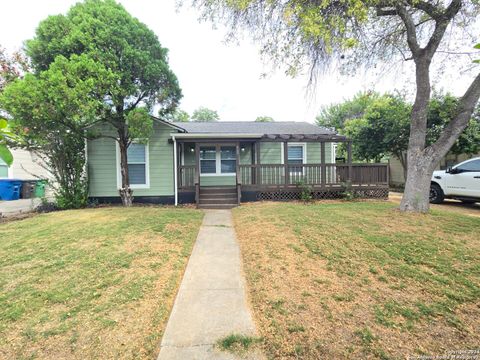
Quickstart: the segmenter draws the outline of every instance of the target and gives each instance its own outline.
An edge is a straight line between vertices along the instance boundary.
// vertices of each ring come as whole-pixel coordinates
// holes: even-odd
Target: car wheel
[[[439,204],[443,202],[444,200],[444,195],[443,191],[439,185],[437,184],[432,184],[430,188],[430,193],[429,197],[430,203],[437,204]]]
[[[462,200],[461,199],[462,203],[467,204],[473,204],[477,202],[476,200]]]

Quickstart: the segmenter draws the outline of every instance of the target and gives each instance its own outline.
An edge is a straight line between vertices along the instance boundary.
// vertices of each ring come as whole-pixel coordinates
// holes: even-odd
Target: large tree
[[[7,111],[11,119],[10,123],[12,130],[20,137],[16,145],[37,153],[54,177],[54,188],[57,205],[61,208],[78,208],[86,205],[88,198],[88,186],[85,171],[85,139],[90,137],[89,130],[95,122],[100,122],[105,114],[105,105],[102,97],[118,80],[115,74],[85,54],[78,56],[73,54],[68,60],[60,54],[47,69],[36,74],[26,74],[23,79],[19,79],[8,85],[0,96],[0,106]]]
[[[385,156],[395,155],[400,161],[404,171],[405,179],[407,172],[407,154],[410,129],[409,115],[412,105],[402,96],[398,94],[394,95],[389,94],[381,95],[377,93],[369,92],[356,94],[353,98],[338,104],[333,104],[323,108],[316,120],[319,125],[332,127],[342,134],[349,136],[353,142],[353,158],[361,161],[378,160]],[[449,94],[435,93],[429,103],[427,118],[427,145],[434,144],[455,114],[459,99]],[[480,149],[480,107],[477,107],[467,126],[450,150],[449,154],[476,154]],[[345,150],[340,146],[340,151]]]
[[[181,96],[181,91],[176,77],[168,66],[167,49],[162,47],[157,37],[148,27],[132,16],[120,5],[112,0],[87,0],[73,6],[66,15],[51,16],[41,22],[33,39],[26,42],[26,52],[31,58],[33,68],[37,75],[46,70],[61,56],[68,60],[75,56],[84,56],[96,62],[103,68],[108,70],[116,80],[102,94],[92,94],[103,102],[103,113],[101,118],[89,120],[106,123],[113,129],[114,135],[100,134],[113,137],[118,143],[120,155],[121,187],[119,191],[123,204],[127,206],[132,204],[133,194],[129,181],[127,151],[132,141],[147,141],[153,127],[152,119],[149,115],[154,108],[160,108],[160,114],[165,115],[175,109]]]
[[[401,210],[425,212],[429,209],[429,191],[431,175],[436,165],[452,146],[467,125],[480,95],[480,74],[477,67],[472,82],[459,101],[453,118],[434,144],[426,145],[427,114],[431,91],[430,70],[435,54],[449,54],[446,60],[455,67],[459,61],[451,59],[455,55],[451,47],[461,43],[473,50],[473,42],[466,36],[448,42],[446,37],[453,36],[466,29],[473,28],[478,16],[480,4],[475,0],[426,1],[422,0],[356,0],[334,1],[302,0],[193,0],[193,3],[202,7],[206,18],[218,18],[227,22],[234,31],[243,26],[252,31],[256,39],[263,43],[263,54],[270,55],[274,62],[287,64],[287,72],[295,75],[306,64],[310,65],[313,74],[327,65],[339,61],[346,61],[356,67],[360,64],[369,67],[377,66],[379,62],[391,63],[400,57],[406,61],[413,61],[415,68],[416,94],[410,120],[410,133],[408,151],[408,173],[404,195],[400,206]]]
[[[274,119],[272,117],[268,116],[258,116],[255,120],[255,122],[274,122]]]
[[[217,111],[204,107],[200,107],[194,111],[191,117],[191,120],[195,122],[215,122],[219,120],[220,119],[218,114]]]

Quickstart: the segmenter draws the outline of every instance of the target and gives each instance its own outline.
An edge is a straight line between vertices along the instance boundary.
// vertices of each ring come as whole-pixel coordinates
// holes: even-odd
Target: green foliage
[[[61,55],[57,56],[49,68],[36,74],[26,74],[24,78],[16,80],[6,87],[0,98],[0,104],[12,118],[10,122],[13,131],[22,136],[18,146],[37,151],[42,154],[58,185],[55,191],[58,208],[79,208],[87,205],[88,191],[85,169],[85,139],[87,127],[105,115],[105,104],[102,98],[104,92],[116,85],[118,78],[101,64],[83,54],[73,55],[68,59]]]
[[[28,60],[22,52],[18,51],[10,55],[6,53],[4,49],[0,47],[0,92],[10,83],[16,79],[21,77],[25,72],[28,72],[29,68]]]
[[[332,104],[324,107],[320,110],[320,114],[316,117],[316,121],[319,126],[322,126],[336,129],[337,131],[341,131],[344,127],[345,122],[348,120],[362,118],[366,110],[374,101],[380,97],[379,93],[368,91],[366,92],[360,92],[351,99],[337,104]]]
[[[209,109],[205,107],[200,107],[194,111],[192,117],[191,116],[192,121],[197,122],[215,122],[219,120],[220,119],[218,114],[217,111]]]
[[[189,122],[190,120],[190,115],[186,111],[177,108],[166,117],[167,122],[168,121],[177,122]]]
[[[274,119],[272,117],[266,116],[260,116],[256,118],[255,122],[274,122]]]
[[[408,143],[410,107],[402,97],[385,95],[374,100],[365,110],[363,117],[357,119],[347,120],[344,124],[343,133],[350,137],[355,145],[353,151],[356,158],[380,162],[381,158],[389,154],[393,154],[399,157],[407,149]]]
[[[313,196],[312,194],[313,190],[311,185],[307,184],[304,180],[300,180],[302,181],[297,182],[297,186],[300,190],[300,200],[304,202],[305,203],[311,202],[313,200]]]
[[[322,109],[320,114],[317,118],[317,123],[322,126],[333,127],[342,134],[346,135],[353,140],[353,156],[355,160],[380,161],[384,156],[393,155],[403,161],[407,150],[410,131],[410,122],[411,106],[401,95],[381,95],[377,93],[368,92],[356,94],[352,99],[339,104],[334,104]],[[427,145],[434,143],[448,124],[456,115],[459,99],[449,94],[434,94],[429,104],[427,120],[427,134],[426,139]],[[480,108],[477,108],[468,126],[455,143],[450,152],[454,154],[474,154],[480,151]],[[339,153],[345,152],[344,147],[339,147]]]
[[[438,93],[433,95],[428,107],[427,130],[427,144],[432,144],[437,140],[442,132],[451,120],[457,114],[459,102],[459,98],[455,97],[448,93],[444,95]],[[449,152],[456,155],[465,154],[477,154],[480,150],[480,106],[477,106],[466,128],[456,141]]]
[[[126,115],[126,119],[129,126],[130,132],[130,137],[144,143],[145,144],[153,130],[153,119],[145,108],[137,108],[132,110]]]
[[[434,20],[432,15],[445,12],[446,5],[442,2],[436,2],[427,8],[423,6],[424,1],[389,1],[371,0],[315,1],[293,0],[289,1],[271,0],[183,0],[188,1],[203,10],[203,17],[208,20],[214,20],[226,23],[231,29],[231,35],[235,36],[242,27],[251,32],[254,38],[261,44],[262,54],[269,57],[276,64],[286,65],[286,74],[294,76],[307,66],[314,70],[324,70],[329,64],[342,65],[352,72],[359,68],[358,64],[364,64],[368,67],[376,67],[379,62],[392,61],[405,58],[406,36],[405,25],[395,8],[400,7],[410,14],[414,23],[418,23],[416,30],[418,39],[425,40],[430,36]],[[459,28],[465,30],[470,28],[476,30],[474,19],[479,15],[480,4],[477,0],[461,1],[459,16],[465,20],[453,22],[452,34]]]
[[[13,157],[11,153],[6,144],[8,140],[12,138],[13,134],[8,130],[8,122],[4,119],[0,119],[0,159],[4,161],[10,167],[13,162]]]
[[[480,51],[480,42],[478,45],[477,43],[474,47],[475,49],[479,49]],[[480,63],[480,59],[476,59],[472,61],[475,63]]]
[[[242,353],[247,351],[256,344],[261,342],[260,338],[253,337],[240,334],[231,334],[219,340],[217,343],[221,350],[228,351],[235,353],[236,352]]]
[[[31,58],[35,75],[28,76],[11,91],[8,97],[9,112],[13,112],[15,120],[40,140],[43,134],[58,136],[58,126],[62,135],[69,128],[68,136],[86,136],[86,126],[98,123],[106,123],[117,132],[117,138],[120,143],[121,159],[123,192],[119,192],[125,204],[131,203],[126,156],[128,145],[134,138],[148,139],[153,127],[152,119],[147,115],[157,107],[162,118],[175,109],[181,96],[178,80],[168,66],[167,49],[162,48],[156,35],[137,19],[133,17],[119,4],[112,0],[87,0],[73,6],[66,15],[50,16],[39,24],[34,38],[26,42],[26,52]],[[28,114],[23,105],[34,113]],[[15,100],[13,92],[20,98]],[[51,114],[47,111],[47,107],[51,108]],[[22,93],[21,87],[28,91]]]

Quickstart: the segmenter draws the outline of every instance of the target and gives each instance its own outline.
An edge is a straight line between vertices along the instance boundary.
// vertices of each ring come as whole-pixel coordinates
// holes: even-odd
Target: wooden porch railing
[[[345,184],[350,180],[352,185],[363,186],[373,186],[388,185],[388,164],[351,164],[352,172],[351,179],[349,179],[349,164],[324,164],[325,173],[322,177],[322,164],[300,164],[296,165],[272,164],[249,164],[247,165],[239,165],[239,176],[242,186],[266,187],[271,186],[288,186],[297,185],[300,183],[317,186],[340,186]],[[285,175],[286,168],[288,169],[287,178]]]
[[[195,186],[195,165],[191,165],[185,166],[183,165],[178,167],[178,185],[179,189],[192,188]]]

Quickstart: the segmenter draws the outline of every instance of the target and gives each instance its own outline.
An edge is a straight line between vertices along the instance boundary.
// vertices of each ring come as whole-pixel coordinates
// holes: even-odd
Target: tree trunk
[[[429,209],[429,192],[431,177],[436,166],[440,161],[448,152],[463,131],[466,127],[472,115],[476,104],[480,97],[480,74],[478,74],[459,102],[455,117],[451,120],[441,134],[439,138],[435,143],[428,147],[424,148],[425,136],[423,133],[423,142],[419,139],[417,134],[421,131],[426,124],[422,124],[415,116],[420,116],[412,110],[412,122],[408,153],[408,164],[407,177],[404,194],[399,208],[403,211],[427,212]]]
[[[430,86],[429,68],[430,64],[430,59],[420,59],[415,61],[416,69],[416,80],[417,88],[415,101],[412,109],[409,141],[407,155],[407,174],[404,192],[399,210],[406,211],[428,212],[429,207],[429,189],[430,185],[429,180],[431,176],[430,168],[432,159],[425,157],[424,153],[426,138],[427,114],[431,91]]]
[[[423,156],[419,156],[414,158],[409,159],[407,166],[407,173],[404,194],[402,198],[400,209],[403,211],[412,211],[424,213],[429,211],[429,196],[432,173],[436,165],[431,157]]]
[[[121,135],[118,140],[120,153],[120,161],[121,177],[122,185],[119,191],[123,206],[130,207],[133,202],[133,192],[131,188],[129,183],[128,164],[127,152],[128,146],[128,141],[125,136]]]

